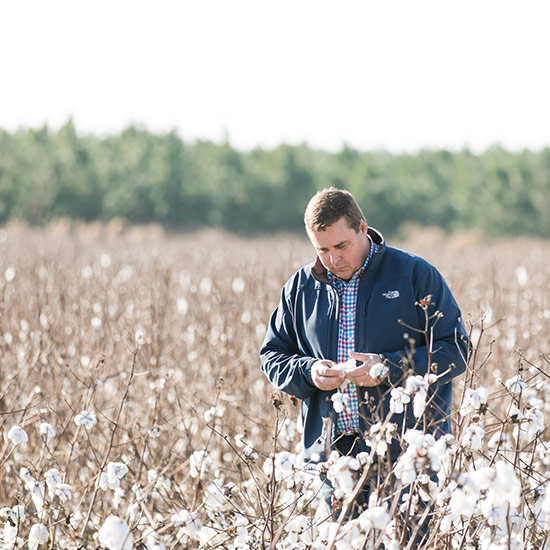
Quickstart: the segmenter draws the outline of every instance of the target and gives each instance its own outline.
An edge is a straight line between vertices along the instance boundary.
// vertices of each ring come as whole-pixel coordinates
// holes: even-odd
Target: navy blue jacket
[[[427,411],[419,424],[413,415],[411,402],[403,415],[394,414],[392,421],[405,428],[414,427],[436,433],[450,433],[449,415],[452,397],[452,378],[463,372],[468,348],[467,335],[461,320],[460,310],[443,278],[435,268],[423,259],[405,251],[386,246],[382,235],[376,229],[368,228],[369,235],[379,246],[379,251],[373,255],[359,283],[356,308],[355,351],[383,354],[390,369],[389,376],[381,385],[371,388],[359,387],[360,427],[366,432],[371,424],[384,419],[389,410],[390,392],[393,387],[403,384],[411,370],[420,375],[427,374],[429,351],[424,334],[408,327],[424,330],[426,323],[425,310],[415,304],[431,294],[433,303],[427,309],[429,316],[439,310],[444,316],[430,322],[432,349],[430,373],[436,371],[440,379],[429,387]],[[302,400],[304,458],[309,459],[323,459],[323,450],[328,436],[326,428],[334,418],[331,396],[335,391],[322,391],[314,385],[311,376],[311,366],[319,359],[337,360],[339,309],[339,295],[328,279],[326,270],[318,260],[298,270],[283,287],[281,299],[271,318],[260,353],[262,370],[275,387]],[[395,439],[390,446],[391,456],[397,456],[402,449]],[[335,438],[333,421],[329,443]]]

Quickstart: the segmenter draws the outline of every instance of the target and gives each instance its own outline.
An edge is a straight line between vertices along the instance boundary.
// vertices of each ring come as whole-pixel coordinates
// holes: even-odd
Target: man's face
[[[341,217],[338,221],[329,226],[325,230],[317,231],[307,230],[308,237],[313,245],[321,262],[325,268],[338,277],[347,281],[351,279],[355,272],[361,268],[370,250],[370,241],[367,235],[367,224],[362,220],[358,233],[350,227],[345,217]]]

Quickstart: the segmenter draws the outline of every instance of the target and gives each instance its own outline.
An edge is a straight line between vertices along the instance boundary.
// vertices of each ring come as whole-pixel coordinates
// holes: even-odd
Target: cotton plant
[[[483,518],[486,525],[490,526],[494,537],[504,536],[514,523],[519,533],[522,528],[522,521],[516,521],[520,517],[517,510],[521,503],[521,496],[522,488],[520,480],[516,475],[513,466],[504,461],[499,461],[493,466],[479,464],[459,476],[458,480],[449,487],[450,498],[448,498],[440,526],[442,532],[462,528],[474,516]]]
[[[465,449],[472,451],[481,451],[482,449],[485,436],[485,429],[481,425],[477,424],[472,424],[466,428],[462,437],[461,442],[461,446]]]
[[[347,456],[341,456],[337,457],[330,457],[334,460],[328,469],[327,476],[333,486],[334,493],[334,497],[339,500],[346,496],[351,494],[354,488],[358,478],[358,473],[360,469],[360,463],[355,457]]]
[[[216,419],[223,418],[225,411],[224,407],[216,406],[218,407],[212,407],[205,411],[203,415],[204,421],[208,424],[212,423]]]
[[[251,462],[257,461],[255,460],[259,458],[259,455],[254,449],[251,445],[245,445],[242,449],[242,455],[246,461]]]
[[[174,526],[178,528],[177,538],[180,540],[185,537],[187,537],[193,540],[197,539],[199,534],[203,528],[203,526],[198,516],[198,512],[190,512],[187,510],[183,509],[178,512],[171,515],[170,520]]]
[[[102,472],[101,473],[98,479],[98,485],[103,491],[120,489],[120,481],[127,474],[128,470],[127,465],[121,462],[109,462],[106,467],[106,471]]]
[[[365,437],[366,444],[372,448],[380,458],[385,456],[388,450],[390,444],[397,431],[397,424],[389,422],[377,422],[371,426],[368,433]]]
[[[390,412],[397,414],[402,414],[408,404],[412,402],[414,418],[420,419],[423,415],[426,407],[429,386],[437,381],[438,377],[434,373],[429,373],[423,376],[417,375],[409,375],[406,380],[404,386],[397,386],[392,388],[390,392],[390,405],[389,403]]]
[[[24,541],[21,535],[22,530],[26,517],[24,506],[20,505],[16,505],[12,507],[5,507],[0,510],[0,521],[3,525],[0,529],[0,549],[5,550],[11,550],[16,548],[20,548],[24,545]]]
[[[39,429],[39,433],[43,436],[48,440],[52,439],[56,436],[56,432],[54,428],[51,424],[44,422],[40,424]]]
[[[302,514],[298,514],[285,524],[284,530],[287,534],[285,541],[286,543],[295,544],[301,543],[304,545],[311,545],[316,540],[318,533],[318,527],[315,521],[308,517]]]
[[[23,538],[18,534],[20,533],[18,525],[6,522],[0,530],[0,549],[5,550],[13,550],[18,548],[22,548],[25,542]]]
[[[410,429],[405,432],[403,439],[408,444],[406,449],[399,458],[394,469],[394,474],[405,486],[409,485],[415,481],[418,474],[423,473],[427,470],[435,473],[439,472],[441,465],[442,446],[437,446],[435,438],[431,434],[427,434],[419,430],[414,430]]]
[[[37,513],[38,513],[39,517],[43,516],[44,512],[45,487],[44,482],[35,479],[26,467],[22,467],[19,472],[19,476],[24,482],[24,487],[30,494]]]
[[[489,392],[485,387],[480,387],[476,389],[472,388],[467,388],[465,391],[463,400],[458,413],[463,416],[473,413],[478,413],[482,412],[486,409],[488,400]]]
[[[358,520],[354,520],[346,523],[341,526],[335,522],[325,522],[319,525],[319,545],[311,545],[316,550],[320,550],[332,544],[338,550],[353,550],[363,548],[365,541],[365,536],[361,529]]]
[[[518,374],[505,381],[504,385],[509,392],[513,395],[516,396],[520,394],[525,390],[527,386],[521,375]]]
[[[214,512],[224,512],[232,509],[233,505],[231,501],[232,491],[227,491],[224,486],[224,483],[222,479],[216,478],[205,487],[203,502],[203,504],[207,510]]]
[[[267,458],[264,463],[263,471],[266,476],[270,476],[274,473],[276,481],[282,481],[292,476],[296,468],[300,463],[300,459],[296,454],[289,451],[281,451]]]
[[[147,472],[147,479],[150,487],[152,485],[151,497],[154,499],[166,499],[170,497],[172,486],[170,479],[166,477],[159,474],[158,470],[154,469],[149,469]]]
[[[405,392],[412,398],[413,406],[413,413],[416,419],[421,418],[425,411],[427,396],[429,385],[437,380],[437,376],[433,374],[426,374],[425,376],[415,375],[411,375],[407,378],[405,386]]]
[[[198,478],[202,479],[210,469],[210,464],[208,458],[208,452],[205,450],[197,450],[199,451],[194,451],[189,460],[189,472],[192,478]]]

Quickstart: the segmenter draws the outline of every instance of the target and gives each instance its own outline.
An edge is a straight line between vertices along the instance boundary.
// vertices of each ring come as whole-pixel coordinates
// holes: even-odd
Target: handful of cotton
[[[387,376],[389,370],[388,366],[381,362],[379,362],[370,366],[369,371],[369,375],[374,381],[379,382],[385,377]],[[356,368],[357,367],[356,360],[351,358],[346,361],[335,365],[334,364],[333,368],[341,370],[345,373]],[[345,387],[350,382],[347,378],[340,387]]]
[[[332,368],[340,370],[344,372],[345,373],[356,368],[356,360],[352,358],[351,358],[347,360],[347,361],[335,364]],[[350,382],[347,378],[343,381],[343,382],[340,387],[345,388]]]

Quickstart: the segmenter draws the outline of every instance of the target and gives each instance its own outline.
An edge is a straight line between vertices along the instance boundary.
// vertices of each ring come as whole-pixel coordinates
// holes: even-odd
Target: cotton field
[[[434,379],[411,376],[402,387],[392,389],[392,414],[413,406],[419,429],[402,433],[390,417],[372,426],[366,437],[371,451],[352,459],[332,454],[326,463],[304,464],[300,457],[299,402],[272,390],[259,368],[258,351],[282,285],[298,266],[314,259],[310,244],[296,237],[239,238],[214,232],[161,236],[51,234],[27,229],[0,229],[0,545],[1,549],[106,548],[110,550],[192,548],[306,550],[387,548],[515,550],[544,549],[550,529],[550,440],[547,429],[550,409],[550,242],[514,238],[490,243],[469,236],[435,239],[428,234],[397,244],[425,257],[441,270],[458,300],[473,344],[467,372],[456,382],[452,436],[435,438],[421,430],[427,390]],[[345,515],[359,480],[376,479],[368,508],[352,521]],[[320,485],[325,476],[333,483],[335,515],[328,518],[321,501]],[[390,438],[399,437],[404,454],[391,466],[385,459]]]

